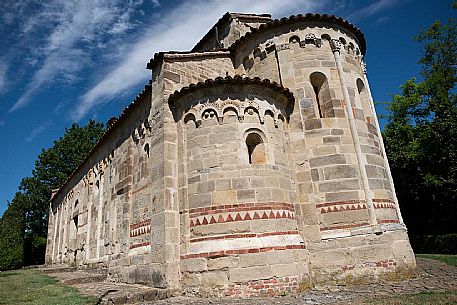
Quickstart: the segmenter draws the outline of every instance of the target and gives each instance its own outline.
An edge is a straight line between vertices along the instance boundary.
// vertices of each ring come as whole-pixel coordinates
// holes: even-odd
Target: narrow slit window
[[[332,117],[333,115],[332,111],[331,98],[328,86],[328,82],[326,77],[323,73],[315,72],[310,75],[310,81],[314,91],[317,107],[319,118]]]
[[[246,140],[246,144],[248,152],[249,158],[249,163],[252,164],[266,164],[265,146],[262,139],[258,134],[254,133],[250,133],[247,137]]]

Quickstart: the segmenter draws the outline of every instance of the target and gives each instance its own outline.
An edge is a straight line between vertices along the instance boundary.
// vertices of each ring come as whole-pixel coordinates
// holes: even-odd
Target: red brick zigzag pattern
[[[265,211],[248,211],[245,213],[236,212],[238,213],[229,213],[226,215],[218,214],[220,215],[208,215],[192,218],[190,221],[190,227],[212,224],[221,223],[233,222],[238,221],[257,220],[266,219],[295,219],[295,213],[290,211],[282,210],[267,210]]]
[[[130,237],[134,237],[145,234],[151,232],[151,219],[147,219],[140,222],[133,224],[130,225]]]

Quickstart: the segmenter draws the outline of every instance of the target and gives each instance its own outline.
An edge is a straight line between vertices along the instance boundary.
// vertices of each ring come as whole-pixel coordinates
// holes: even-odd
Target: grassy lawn
[[[364,302],[364,304],[369,305],[434,305],[452,305],[457,304],[457,292],[438,292],[425,291],[415,294],[396,295],[389,297],[382,297],[372,298]]]
[[[457,255],[439,254],[416,254],[417,257],[431,259],[437,260],[451,265],[457,266]]]
[[[96,304],[97,298],[80,296],[75,288],[70,287],[59,284],[57,280],[46,275],[37,270],[29,269],[27,270],[20,270],[0,272],[0,304],[17,305],[27,304],[46,305],[77,305]]]

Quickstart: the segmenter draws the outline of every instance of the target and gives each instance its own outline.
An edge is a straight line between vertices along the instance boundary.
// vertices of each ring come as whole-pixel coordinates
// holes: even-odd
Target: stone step
[[[98,304],[105,305],[135,304],[145,302],[150,302],[165,299],[179,294],[176,290],[155,288],[136,284],[115,283],[105,282],[99,282],[97,283],[87,283],[72,285],[76,287],[82,294],[95,296],[99,298]]]
[[[72,272],[77,271],[77,268],[75,267],[61,266],[63,267],[40,267],[39,270],[44,273],[46,274],[63,273]]]

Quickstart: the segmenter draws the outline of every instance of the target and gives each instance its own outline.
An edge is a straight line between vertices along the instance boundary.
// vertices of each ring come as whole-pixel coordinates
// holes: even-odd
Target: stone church
[[[100,268],[107,272],[109,281],[146,284],[153,287],[179,289],[183,291],[207,291],[231,297],[279,294],[315,285],[348,283],[362,277],[378,278],[384,274],[414,268],[415,260],[401,215],[367,78],[363,57],[366,51],[366,42],[362,31],[347,21],[333,15],[305,14],[273,20],[270,15],[226,13],[189,52],[158,52],[146,65],[151,71],[151,80],[119,117],[110,121],[110,128],[60,189],[54,193],[50,205],[46,263],[50,265],[66,265],[89,269]]]

